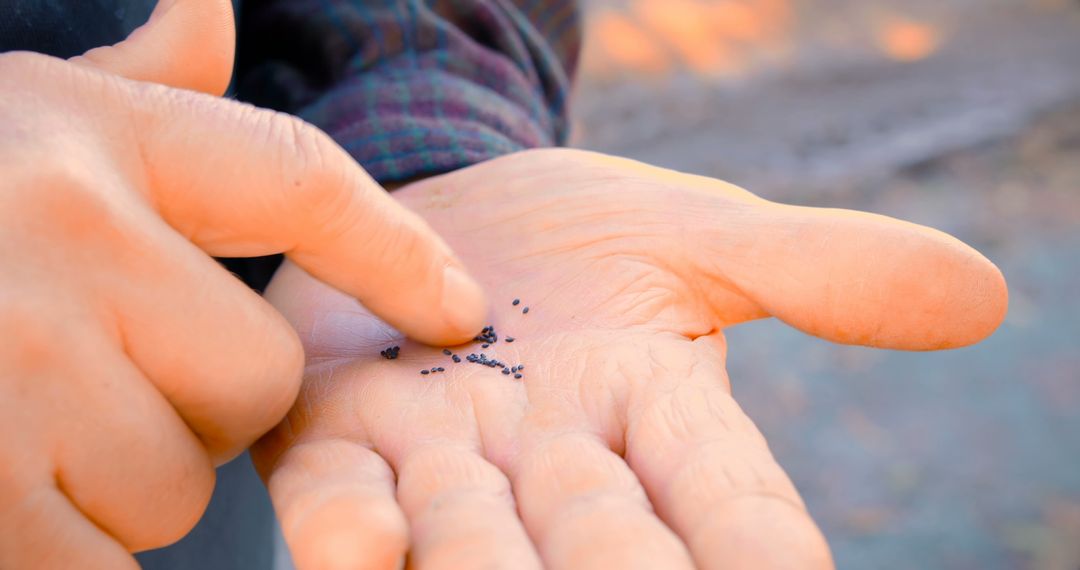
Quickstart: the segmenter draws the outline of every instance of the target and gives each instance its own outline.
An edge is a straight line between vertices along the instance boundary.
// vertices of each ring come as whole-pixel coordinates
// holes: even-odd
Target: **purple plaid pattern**
[[[389,182],[449,171],[521,149],[562,144],[567,134],[566,101],[580,43],[580,12],[575,0],[243,0],[241,12],[238,95],[257,104],[296,114],[327,131],[379,181]]]

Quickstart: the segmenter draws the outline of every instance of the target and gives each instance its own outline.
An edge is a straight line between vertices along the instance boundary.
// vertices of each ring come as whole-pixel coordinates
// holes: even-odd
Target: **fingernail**
[[[444,317],[453,330],[460,332],[464,336],[472,336],[482,328],[486,311],[486,302],[484,294],[479,285],[460,268],[455,266],[447,266],[444,271],[442,298],[442,309]]]

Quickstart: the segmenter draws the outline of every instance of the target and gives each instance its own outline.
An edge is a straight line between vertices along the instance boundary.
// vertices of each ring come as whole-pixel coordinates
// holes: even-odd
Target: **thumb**
[[[876,214],[846,210],[792,206],[765,201],[740,192],[739,201],[744,203],[737,225],[738,231],[711,229],[711,233],[726,232],[713,242],[730,251],[717,252],[736,263],[725,263],[722,278],[764,311],[803,331],[834,342],[907,350],[932,350],[971,345],[990,335],[1004,319],[1009,298],[1004,278],[996,266],[977,251],[952,236],[930,228]]]
[[[218,95],[223,95],[231,79],[236,40],[231,0],[159,0],[148,22],[134,31],[128,38],[117,44],[93,49],[71,61],[93,67],[134,80],[151,82]]]

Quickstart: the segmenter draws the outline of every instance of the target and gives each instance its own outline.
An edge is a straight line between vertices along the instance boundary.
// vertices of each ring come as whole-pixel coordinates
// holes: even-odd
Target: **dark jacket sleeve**
[[[449,171],[521,149],[562,144],[568,131],[566,101],[580,43],[580,12],[575,0],[244,0],[240,16],[238,96],[256,104],[296,114],[327,131],[379,181],[389,182]]]

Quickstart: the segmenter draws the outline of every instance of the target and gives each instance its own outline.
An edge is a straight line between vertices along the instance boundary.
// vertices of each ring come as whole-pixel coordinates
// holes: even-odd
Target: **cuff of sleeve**
[[[297,114],[327,132],[377,180],[386,183],[448,172],[523,149],[556,145],[556,128],[539,95],[526,85],[512,86],[513,97],[439,69],[411,69],[406,71],[372,71],[348,78]]]

